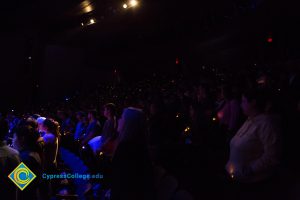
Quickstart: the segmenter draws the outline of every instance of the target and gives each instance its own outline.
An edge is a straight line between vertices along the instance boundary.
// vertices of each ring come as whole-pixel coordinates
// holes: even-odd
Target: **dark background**
[[[300,42],[299,19],[298,5],[291,1],[251,0],[201,0],[197,1],[141,0],[138,7],[126,10],[121,7],[125,1],[117,0],[92,1],[66,0],[47,0],[41,1],[29,0],[27,1],[7,1],[1,2],[1,63],[0,88],[1,92],[0,109],[20,109],[29,108],[33,105],[42,104],[56,99],[60,99],[79,91],[112,81],[115,70],[122,75],[122,80],[129,82],[144,78],[153,72],[160,73],[167,73],[177,70],[175,62],[177,57],[180,62],[180,66],[187,72],[191,73],[203,65],[222,67],[232,69],[255,63],[268,64],[284,62],[291,59],[297,59],[300,52],[299,46]],[[88,21],[92,18],[97,22],[89,26],[80,26]],[[268,38],[273,38],[272,43],[268,42]],[[86,13],[87,7],[92,8]]]

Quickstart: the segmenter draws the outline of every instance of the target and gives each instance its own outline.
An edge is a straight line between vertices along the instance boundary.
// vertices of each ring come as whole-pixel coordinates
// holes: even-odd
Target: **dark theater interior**
[[[16,0],[1,2],[0,67],[0,200],[221,200],[300,200],[300,139],[300,33],[300,4],[292,0],[281,1],[261,0],[200,0],[196,1],[158,0]]]

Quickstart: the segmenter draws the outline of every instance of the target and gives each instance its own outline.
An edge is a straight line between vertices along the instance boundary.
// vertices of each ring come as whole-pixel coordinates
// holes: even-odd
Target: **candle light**
[[[190,127],[186,127],[188,128],[185,128],[184,132],[187,133],[190,129]]]

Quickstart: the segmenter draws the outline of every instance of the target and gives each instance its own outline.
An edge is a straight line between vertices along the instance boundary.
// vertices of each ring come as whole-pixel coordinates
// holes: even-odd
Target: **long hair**
[[[48,132],[49,132],[55,135],[55,137],[59,137],[60,135],[60,127],[58,122],[50,118],[48,118],[44,120],[43,125],[47,128]]]
[[[119,134],[119,141],[128,141],[141,143],[145,142],[146,124],[146,120],[144,114],[140,109],[129,107],[130,108],[125,108],[122,115],[124,122],[122,129]]]

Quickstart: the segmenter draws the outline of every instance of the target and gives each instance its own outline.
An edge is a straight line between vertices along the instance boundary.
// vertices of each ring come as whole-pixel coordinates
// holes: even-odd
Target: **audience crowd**
[[[282,180],[286,180],[286,188],[296,180],[300,165],[298,153],[300,113],[300,80],[299,67],[300,63],[295,61],[286,63],[279,67],[266,67],[252,66],[234,70],[203,67],[200,74],[174,76],[154,74],[151,77],[135,83],[116,83],[112,85],[91,86],[91,91],[79,93],[61,102],[42,105],[37,110],[21,113],[15,112],[1,113],[0,126],[0,197],[6,199],[54,199],[59,192],[59,183],[55,180],[50,181],[42,179],[42,173],[58,173],[63,162],[60,156],[60,148],[68,149],[83,160],[91,174],[102,173],[104,177],[102,180],[90,180],[85,190],[86,198],[120,200],[163,199],[156,184],[156,169],[159,165],[179,180],[178,188],[185,189],[196,199],[200,199],[204,195],[211,195],[211,199],[218,198],[242,199],[255,198],[282,199],[289,189],[281,187],[275,192],[274,190]],[[20,162],[24,163],[38,176],[24,191],[20,191],[7,177]]]

